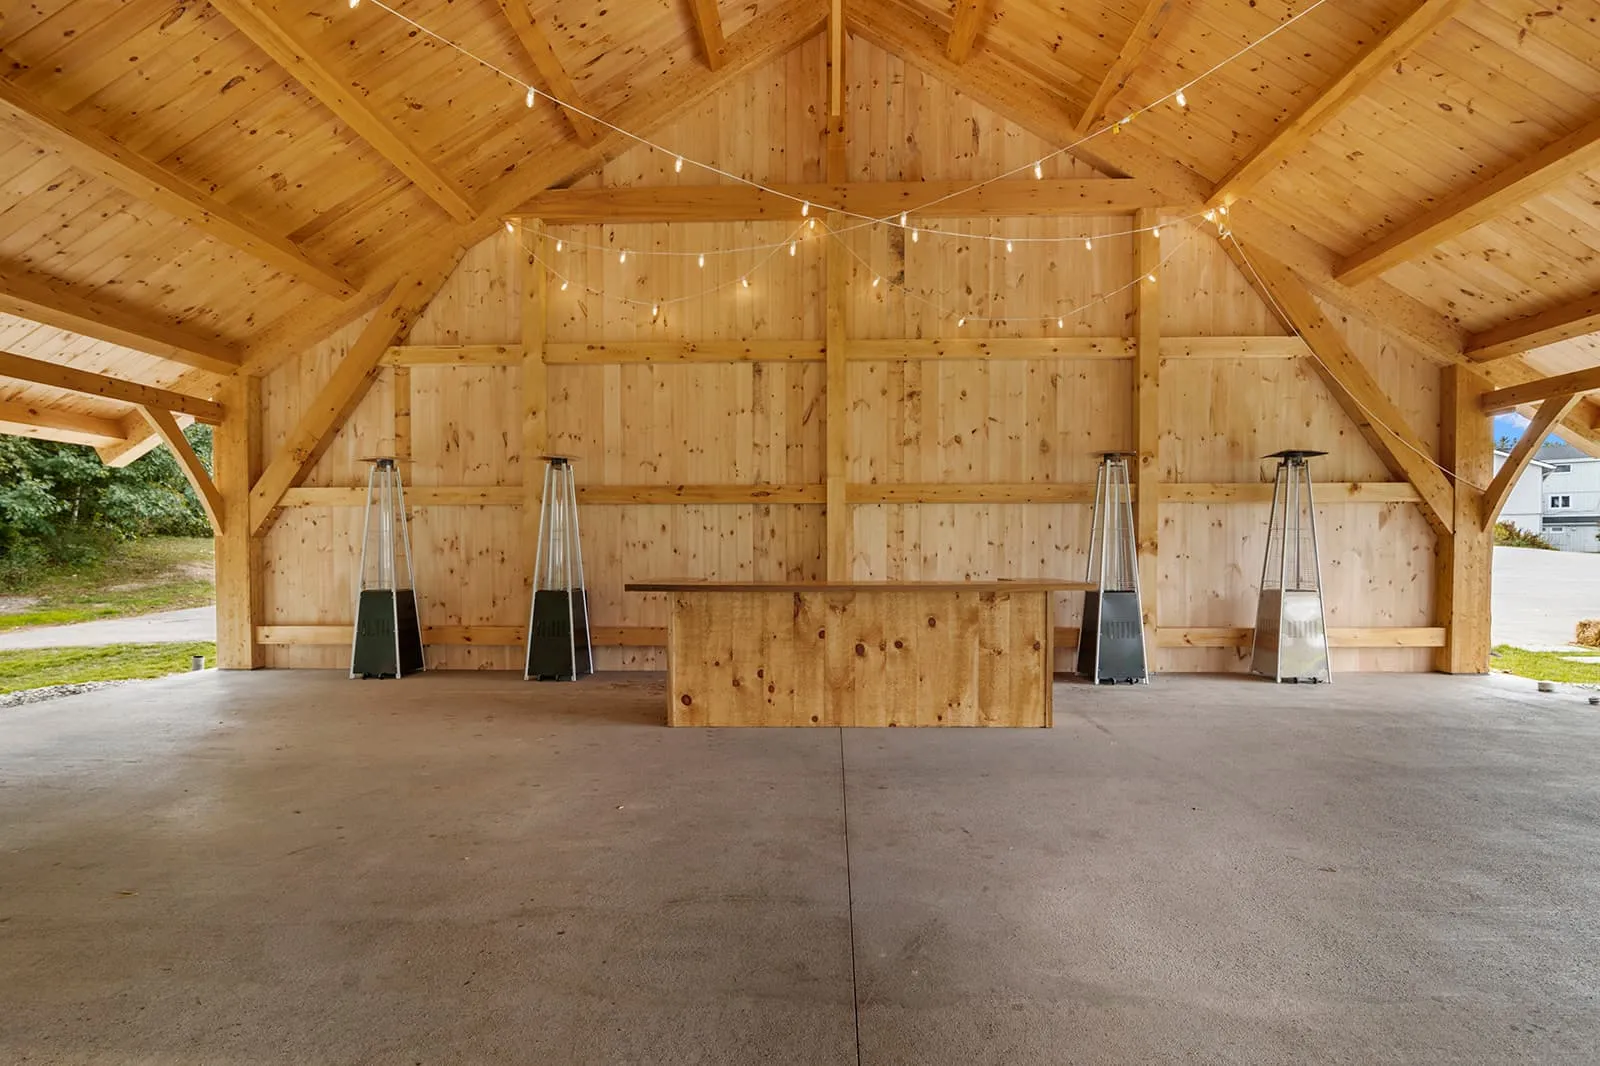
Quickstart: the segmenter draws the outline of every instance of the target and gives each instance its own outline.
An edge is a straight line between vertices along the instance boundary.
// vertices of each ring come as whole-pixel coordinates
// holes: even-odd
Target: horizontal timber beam
[[[223,413],[222,405],[214,401],[161,388],[141,384],[56,363],[34,359],[0,350],[0,378],[8,378],[72,392],[160,408],[171,412],[191,415],[197,420],[214,425],[221,421]]]
[[[1058,217],[1131,213],[1141,208],[1173,206],[1143,182],[1121,178],[994,181],[976,188],[968,181],[937,181],[779,185],[775,192],[744,185],[713,185],[645,186],[549,190],[527,201],[517,213],[549,224],[777,220],[800,222],[802,202],[810,202],[816,210],[831,209],[879,218],[896,217],[903,211],[925,217]]]
[[[1336,627],[1328,630],[1329,646],[1341,648],[1423,648],[1443,646],[1445,632],[1442,627]],[[483,625],[479,626],[424,626],[424,644],[449,646],[524,646],[526,637],[525,625]],[[1157,630],[1159,646],[1169,648],[1248,648],[1254,631],[1249,627],[1161,627]],[[255,641],[268,645],[317,645],[350,646],[353,626],[334,624],[256,626]],[[595,626],[590,628],[592,644],[607,647],[665,647],[667,638],[667,628],[644,626]],[[1076,645],[1081,630],[1076,627],[1056,627],[1054,637],[1058,648]]]
[[[126,430],[119,420],[63,410],[47,406],[11,401],[0,401],[0,434],[29,437],[66,443],[100,446],[119,443],[126,439]]]
[[[201,337],[157,319],[150,318],[92,298],[55,279],[0,267],[0,311],[43,324],[218,374],[229,374],[240,367],[240,351],[221,341]]]
[[[907,503],[922,504],[961,503],[1092,503],[1094,483],[1030,482],[1026,483],[856,483],[846,485],[846,501],[853,504]],[[824,484],[578,485],[580,503],[602,506],[637,504],[774,504],[819,505],[826,503]],[[521,506],[522,486],[412,486],[405,488],[407,506]],[[1161,502],[1176,504],[1236,503],[1270,503],[1274,486],[1271,482],[1176,483],[1161,485]],[[1357,503],[1364,504],[1419,503],[1422,497],[1408,482],[1317,482],[1314,491],[1319,504]],[[360,486],[294,487],[282,495],[281,507],[357,507],[365,504],[365,488]]]
[[[1600,367],[1592,367],[1570,373],[1548,377],[1486,392],[1481,400],[1484,412],[1494,413],[1513,409],[1528,404],[1538,403],[1551,398],[1600,389]]]
[[[1484,362],[1520,354],[1542,346],[1600,331],[1600,291],[1570,302],[1472,334],[1466,341],[1466,356],[1475,361]]]
[[[380,361],[382,365],[404,367],[436,365],[457,366],[505,366],[520,365],[523,359],[523,346],[519,344],[499,345],[402,345],[389,347]]]
[[[121,418],[125,439],[109,444],[95,446],[103,465],[112,468],[126,467],[164,444],[161,437],[148,423],[138,408],[134,408]],[[173,417],[181,430],[196,421],[192,416],[180,414]]]

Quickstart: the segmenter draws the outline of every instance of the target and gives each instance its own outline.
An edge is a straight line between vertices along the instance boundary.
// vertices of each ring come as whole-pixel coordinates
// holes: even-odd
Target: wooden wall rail
[[[1092,503],[1093,483],[849,483],[845,489],[845,502],[853,504],[902,503],[931,504]],[[826,487],[820,484],[579,485],[579,502],[589,505],[663,504],[768,504],[825,505]],[[411,507],[460,506],[521,506],[524,497],[521,485],[467,486],[413,486],[405,488],[406,502]],[[1270,503],[1273,487],[1271,482],[1243,483],[1183,483],[1159,485],[1163,504]],[[1384,504],[1421,502],[1416,489],[1406,482],[1318,482],[1315,488],[1319,504],[1349,503]],[[352,507],[364,505],[366,488],[359,486],[290,488],[282,497],[279,507]]]
[[[845,359],[852,362],[946,359],[1034,360],[1047,359],[1074,360],[1133,359],[1135,339],[1127,337],[1047,337],[1043,338],[955,338],[939,340],[844,340]],[[545,365],[618,365],[653,363],[825,362],[826,341],[801,339],[741,341],[644,341],[597,343],[546,343],[544,359]],[[1294,335],[1165,337],[1159,342],[1162,359],[1295,358],[1309,354],[1304,341]],[[400,368],[433,365],[476,366],[519,365],[525,355],[521,344],[492,345],[418,345],[389,347],[381,364]]]
[[[1338,648],[1433,648],[1445,645],[1444,627],[1336,627],[1329,630],[1330,646]],[[525,625],[424,626],[424,643],[438,645],[523,646],[527,635]],[[1157,629],[1159,645],[1168,648],[1249,648],[1253,633],[1251,627],[1161,627]],[[308,624],[304,625],[264,625],[256,627],[256,642],[265,645],[349,645],[353,628],[347,624]],[[622,626],[618,627],[591,627],[591,639],[597,647],[665,647],[666,627]],[[1075,646],[1080,632],[1077,627],[1056,627],[1055,640],[1058,647]]]

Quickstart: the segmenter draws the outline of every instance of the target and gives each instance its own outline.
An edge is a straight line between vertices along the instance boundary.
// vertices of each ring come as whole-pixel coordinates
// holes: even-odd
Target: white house
[[[1552,464],[1536,458],[1531,460],[1514,485],[1500,516],[1500,521],[1507,522],[1524,531],[1538,534],[1544,531],[1545,496],[1542,483],[1547,474],[1552,471]],[[1509,453],[1497,449],[1494,453],[1494,470],[1497,475],[1509,457]]]
[[[1564,443],[1547,442],[1537,454],[1536,460],[1547,468],[1541,472],[1542,536],[1557,548],[1570,551],[1600,552],[1600,461]]]

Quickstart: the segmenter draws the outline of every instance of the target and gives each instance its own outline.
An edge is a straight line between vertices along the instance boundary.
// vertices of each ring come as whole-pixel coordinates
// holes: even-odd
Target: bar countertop
[[[702,580],[681,579],[660,581],[628,582],[623,587],[630,592],[715,592],[744,593],[767,592],[822,593],[922,591],[947,592],[1061,592],[1093,590],[1096,586],[1092,582],[1042,579],[918,582],[910,581],[790,582],[721,582]]]

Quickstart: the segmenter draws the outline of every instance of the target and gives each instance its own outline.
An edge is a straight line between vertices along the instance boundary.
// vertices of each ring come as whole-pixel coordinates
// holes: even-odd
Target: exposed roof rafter
[[[1336,271],[1335,278],[1350,285],[1362,282],[1487,222],[1600,161],[1600,118],[1507,168],[1443,200],[1433,209],[1391,231],[1376,242],[1341,261]]]
[[[33,359],[0,350],[0,378],[8,378],[82,394],[91,395],[137,404],[149,404],[193,416],[204,422],[215,424],[221,421],[223,410],[221,405],[213,401],[161,388],[145,385],[52,362]]]
[[[497,0],[508,22],[542,83],[539,87],[558,100],[574,106],[559,108],[579,139],[585,144],[593,144],[601,136],[601,128],[582,112],[593,113],[593,109],[583,100],[568,71],[556,55],[547,37],[536,23],[527,0]]]
[[[330,294],[347,297],[356,287],[328,266],[316,262],[285,237],[275,234],[176,174],[130,150],[102,132],[49,105],[18,86],[0,78],[0,116],[9,116],[22,130],[24,137],[59,151],[71,165],[107,181],[181,219],[204,232]]]
[[[1279,123],[1264,142],[1237,164],[1217,185],[1210,196],[1211,203],[1228,203],[1249,193],[1267,174],[1307,144],[1322,129],[1326,122],[1349,102],[1364,94],[1371,84],[1451,16],[1465,0],[1418,0],[1412,10],[1387,34],[1366,46],[1328,86],[1308,100],[1295,115]]]
[[[214,373],[227,374],[239,368],[239,351],[222,342],[201,337],[180,328],[93,299],[56,280],[0,268],[0,311]]]
[[[1485,412],[1500,412],[1570,394],[1578,394],[1600,389],[1600,367],[1593,367],[1565,374],[1536,379],[1512,386],[1499,388],[1484,394],[1482,401]]]
[[[1466,355],[1476,361],[1489,361],[1523,353],[1542,346],[1594,333],[1600,332],[1600,291],[1575,300],[1548,308],[1535,314],[1506,322],[1471,335],[1466,342]]]
[[[318,100],[455,219],[463,222],[472,220],[478,212],[467,192],[407,143],[395,128],[356,92],[347,79],[335,73],[326,56],[279,21],[279,16],[262,0],[211,0],[212,6]]]
[[[1124,86],[1157,39],[1171,10],[1173,0],[1146,0],[1143,11],[1115,59],[1098,85],[1076,124],[1076,132],[1081,136],[1101,117],[1108,103]]]
[[[51,406],[0,400],[0,434],[25,436],[61,442],[96,446],[121,442],[125,436],[124,426],[118,420],[58,409]]]
[[[727,46],[723,31],[718,0],[686,0],[706,64],[713,71],[720,70],[725,61]]]
[[[964,63],[970,56],[989,6],[1000,0],[955,0],[952,29],[946,44],[946,55],[953,63]]]

